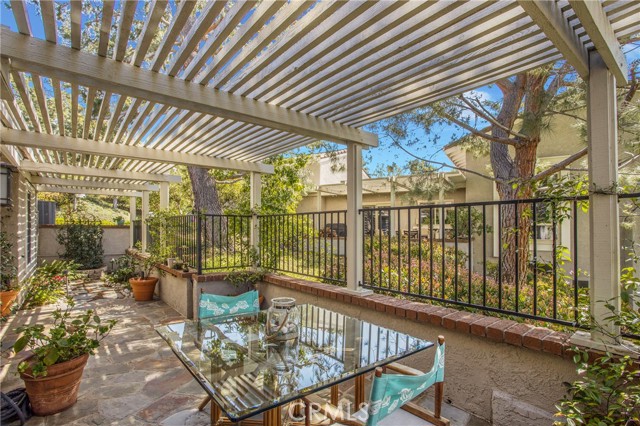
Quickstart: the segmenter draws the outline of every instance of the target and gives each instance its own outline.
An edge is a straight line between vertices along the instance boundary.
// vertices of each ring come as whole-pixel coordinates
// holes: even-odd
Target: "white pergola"
[[[260,174],[274,171],[261,160],[320,139],[348,145],[348,230],[348,248],[348,289],[359,291],[362,269],[359,211],[362,193],[362,150],[377,145],[377,136],[362,130],[363,125],[565,58],[589,84],[589,154],[591,182],[594,188],[609,188],[616,179],[615,85],[626,83],[628,70],[619,42],[640,32],[640,2],[623,0],[473,1],[210,1],[206,2],[154,0],[150,2],[105,0],[102,5],[98,46],[82,48],[86,29],[80,1],[70,2],[70,22],[58,23],[52,1],[40,1],[40,15],[30,14],[25,0],[10,1],[18,32],[1,28],[1,91],[0,116],[4,157],[41,180],[42,188],[88,188],[117,191],[141,191],[131,186],[158,182],[163,206],[168,202],[168,173],[175,164],[230,169],[252,173],[252,202],[259,203]],[[617,293],[619,256],[616,195],[593,193],[591,197],[591,262],[592,300],[604,300]],[[61,24],[70,29],[70,43],[59,36]],[[144,19],[137,39],[132,31],[134,20]],[[35,15],[45,39],[34,37]],[[596,318],[605,314],[594,306]],[[148,199],[148,187],[140,192]]]

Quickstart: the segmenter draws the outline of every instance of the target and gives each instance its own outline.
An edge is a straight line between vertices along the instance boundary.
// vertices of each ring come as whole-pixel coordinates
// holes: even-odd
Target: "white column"
[[[347,231],[346,242],[347,264],[347,289],[353,291],[361,291],[363,267],[362,259],[363,253],[363,223],[361,211],[362,207],[362,146],[355,144],[349,144],[347,148],[347,206],[346,225]]]
[[[159,187],[160,191],[159,192],[159,197],[160,199],[159,204],[159,208],[162,210],[167,209],[169,206],[169,183],[167,182],[160,182]]]
[[[398,211],[391,210],[389,214],[389,237],[396,235],[395,230],[396,226],[395,221]],[[396,187],[395,182],[396,178],[391,176],[390,181],[390,207],[396,207]],[[410,223],[408,228],[411,229]]]
[[[250,244],[258,254],[259,248],[259,220],[257,215],[261,202],[262,181],[260,173],[251,172],[250,179],[250,207],[252,210],[252,214],[250,234]]]
[[[321,212],[322,210],[322,193],[319,186],[317,187],[316,198],[316,212]]]
[[[130,203],[130,248],[133,248],[135,243],[134,240],[134,222],[136,219],[136,197],[129,197]]]
[[[141,239],[142,251],[145,252],[147,251],[147,219],[149,212],[149,191],[142,191],[142,213],[141,217],[142,221],[141,232]]]
[[[615,193],[618,163],[617,140],[616,87],[615,78],[597,52],[590,52],[590,76],[589,80],[587,109],[589,160],[590,201],[589,216],[590,238],[590,289],[591,311],[596,321],[604,326],[607,333],[619,335],[619,327],[603,319],[612,312],[605,308],[603,301],[609,301],[620,310],[620,290],[619,286],[620,252],[618,197]],[[611,339],[600,333],[592,333],[592,340],[614,343]]]

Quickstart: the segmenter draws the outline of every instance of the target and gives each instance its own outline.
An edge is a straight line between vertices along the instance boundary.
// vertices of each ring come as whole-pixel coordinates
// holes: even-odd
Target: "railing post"
[[[135,244],[135,223],[137,211],[136,210],[136,197],[129,197],[130,205],[130,248],[133,248]]]
[[[149,191],[142,191],[142,213],[141,217],[142,221],[141,226],[141,241],[142,251],[145,252],[147,251],[148,237],[148,227],[147,220],[149,212]]]
[[[346,270],[347,282],[347,289],[353,292],[364,293],[370,293],[370,291],[362,289],[363,275],[363,252],[364,248],[363,239],[363,219],[361,211],[362,207],[362,146],[355,144],[349,144],[347,147],[347,191],[346,240],[347,266]]]
[[[250,206],[252,214],[251,218],[250,235],[250,245],[253,249],[256,255],[256,259],[259,259],[260,242],[258,209],[260,208],[261,202],[262,181],[260,173],[252,172],[250,176]],[[257,267],[258,265],[254,263],[253,267]]]
[[[620,251],[618,198],[616,191],[618,159],[617,139],[616,86],[615,77],[608,69],[597,51],[592,51],[589,55],[590,72],[587,96],[588,150],[590,191],[589,202],[590,274],[589,288],[590,292],[591,314],[603,331],[593,330],[590,337],[592,342],[579,342],[596,347],[599,343],[616,344],[620,333],[620,327],[605,318],[612,314],[605,306],[605,301],[614,306],[614,310],[620,311]],[[572,340],[576,341],[577,333]]]
[[[197,266],[196,264],[198,274],[201,275],[202,273],[202,217],[201,213],[197,212],[196,215],[197,220],[196,221],[196,240],[197,262]]]

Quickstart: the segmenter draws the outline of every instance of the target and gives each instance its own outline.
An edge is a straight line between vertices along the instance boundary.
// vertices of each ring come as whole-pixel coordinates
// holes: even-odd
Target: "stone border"
[[[263,281],[267,283],[299,291],[313,294],[321,297],[359,306],[421,323],[428,323],[448,329],[482,338],[486,338],[494,342],[508,344],[550,354],[571,360],[573,356],[572,345],[569,341],[570,334],[551,330],[544,327],[538,327],[509,320],[469,312],[377,294],[362,296],[355,295],[344,288],[275,274],[267,274]]]

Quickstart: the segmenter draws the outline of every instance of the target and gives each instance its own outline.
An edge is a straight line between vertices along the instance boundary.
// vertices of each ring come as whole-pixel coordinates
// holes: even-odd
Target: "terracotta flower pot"
[[[10,309],[18,295],[19,291],[15,290],[8,291],[4,291],[0,292],[0,300],[2,304],[1,314],[3,317],[9,315]]]
[[[36,378],[32,377],[30,368],[19,374],[25,383],[25,386],[34,414],[38,416],[45,416],[54,414],[65,410],[75,404],[77,400],[77,395],[82,375],[88,359],[89,355],[86,354],[68,361],[52,365],[47,368],[47,376]]]
[[[136,301],[148,301],[152,300],[155,288],[158,278],[153,277],[151,278],[146,278],[142,279],[136,278],[132,278],[128,281],[131,285],[134,297]]]

